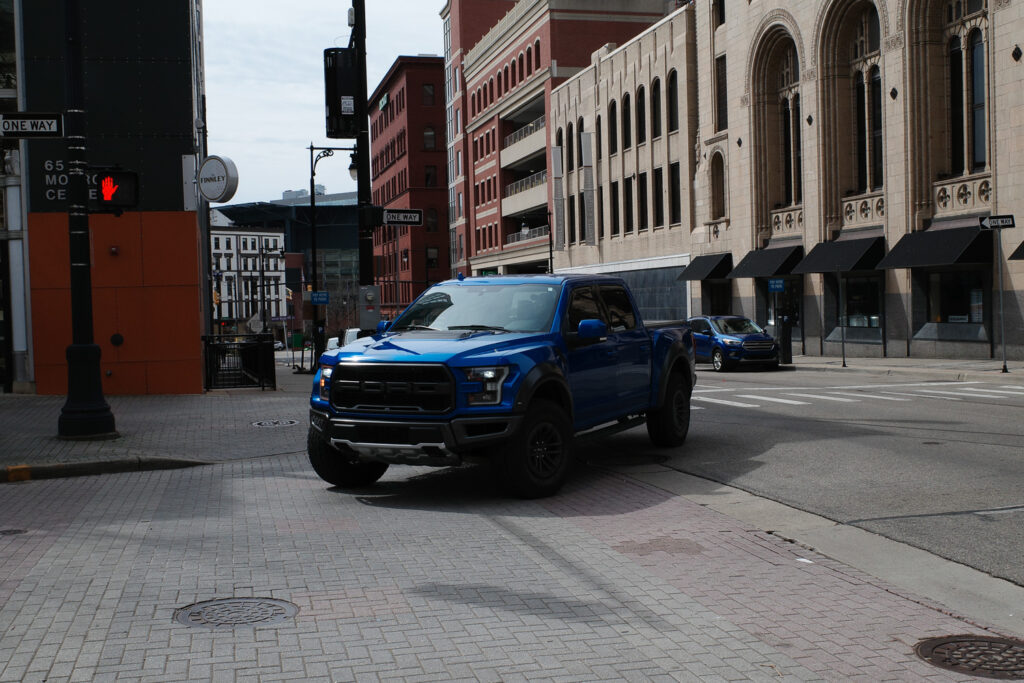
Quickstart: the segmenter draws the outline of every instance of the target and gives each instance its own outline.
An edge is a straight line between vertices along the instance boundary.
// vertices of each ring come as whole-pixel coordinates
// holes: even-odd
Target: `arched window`
[[[652,82],[651,103],[651,135],[654,140],[662,135],[662,127],[661,114],[662,110],[661,101],[661,87],[660,80],[656,79]]]
[[[717,220],[726,218],[725,183],[724,160],[722,153],[715,153],[712,158],[710,167],[711,179],[711,220]]]
[[[527,47],[526,52],[526,57],[527,75],[532,74],[533,70],[532,47]]]
[[[541,69],[541,44],[539,39],[535,41],[534,48],[535,69]]]
[[[630,98],[628,93],[623,95],[622,100],[622,150],[629,149],[632,145],[632,136],[631,113]]]
[[[565,157],[567,166],[567,170],[571,171],[574,170],[575,155],[574,154],[574,133],[573,124],[569,123],[566,130],[567,131]]]
[[[434,128],[428,126],[423,129],[423,150],[436,150],[436,136]]]
[[[555,146],[559,149],[560,158],[563,164],[563,169],[565,160],[563,146],[563,131],[560,127],[556,132],[555,142]]]
[[[584,163],[584,155],[583,151],[584,137],[584,121],[582,117],[580,117],[577,122],[577,162],[579,167],[582,168]]]
[[[677,73],[674,69],[669,75],[668,80],[667,93],[668,132],[674,132],[678,130],[679,126],[678,80]]]
[[[987,157],[986,133],[985,62],[984,45],[980,29],[973,29],[968,38],[970,114],[970,130],[971,172],[977,172],[985,170]]]
[[[616,154],[618,145],[617,140],[617,106],[614,100],[609,103],[608,112],[608,128],[609,132],[608,149],[610,155]]]
[[[645,89],[641,87],[637,89],[636,100],[636,132],[637,144],[642,144],[646,142],[646,108]]]
[[[524,71],[524,56],[521,52],[518,57],[518,68],[519,74],[521,79],[525,78],[526,74]]]
[[[511,63],[511,81],[510,86],[513,87],[517,84],[517,63],[515,59]]]
[[[801,177],[802,153],[800,119],[799,72],[794,44],[790,40],[787,46],[781,51],[781,55],[776,64],[776,72],[778,80],[776,93],[779,104],[778,128],[780,135],[779,140],[781,149],[783,192],[781,199],[784,206],[802,203],[802,181]]]
[[[488,103],[494,102],[495,98],[495,85],[493,77],[489,79],[488,88]]]
[[[878,15],[874,5],[868,5],[857,16],[849,52],[851,56],[850,69],[853,74],[854,92],[855,129],[856,169],[856,191],[860,193],[881,189],[883,185],[882,122],[881,79],[878,61],[880,54],[880,29]]]
[[[511,86],[509,78],[509,68],[507,64],[503,69],[504,81],[504,88],[502,91],[503,93],[507,93]]]
[[[952,0],[947,2],[945,31],[950,37],[947,58],[948,69],[947,88],[949,95],[949,166],[951,175],[985,172],[987,165],[986,68],[984,31],[987,27],[983,15],[980,20],[982,26],[978,27],[979,19],[976,15],[985,9],[986,2],[982,0]]]
[[[503,72],[499,71],[496,76],[497,86],[497,95],[500,99],[503,93],[503,78],[502,73]]]

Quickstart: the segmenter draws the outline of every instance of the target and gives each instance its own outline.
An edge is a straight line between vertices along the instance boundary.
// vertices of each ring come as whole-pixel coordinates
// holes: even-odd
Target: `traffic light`
[[[356,139],[359,133],[359,108],[357,104],[359,77],[356,49],[350,48],[330,48],[324,50],[325,96],[326,104],[326,134],[328,138],[341,138]]]
[[[138,201],[138,174],[133,171],[111,170],[103,170],[95,173],[95,183],[90,189],[90,196],[89,207],[91,211],[102,212],[107,210],[118,212],[124,209],[137,207]]]

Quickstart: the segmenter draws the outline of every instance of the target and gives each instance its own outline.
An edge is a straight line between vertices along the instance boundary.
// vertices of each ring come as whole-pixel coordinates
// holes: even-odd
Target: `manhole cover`
[[[260,428],[266,428],[289,427],[299,424],[299,420],[289,419],[283,420],[268,420],[253,422],[252,426]]]
[[[27,530],[21,529],[4,529],[0,531],[0,536],[24,534],[27,533]]]
[[[231,598],[227,599],[216,599],[197,603],[175,611],[174,619],[185,625],[212,628],[231,628],[239,626],[254,626],[278,623],[294,617],[298,612],[298,607],[290,602],[269,598]]]
[[[967,673],[978,677],[1013,680],[1024,679],[1024,641],[976,635],[960,635],[928,639],[920,642],[915,647],[917,654],[926,661],[939,667],[960,673]]]

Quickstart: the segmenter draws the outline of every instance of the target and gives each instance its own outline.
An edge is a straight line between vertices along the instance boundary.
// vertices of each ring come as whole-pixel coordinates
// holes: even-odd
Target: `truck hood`
[[[451,331],[412,331],[377,335],[360,339],[338,350],[325,353],[322,357],[324,363],[334,359],[338,362],[375,362],[446,363],[458,366],[475,363],[501,364],[506,356],[523,351],[534,342],[550,336],[544,333],[512,333],[455,330]]]

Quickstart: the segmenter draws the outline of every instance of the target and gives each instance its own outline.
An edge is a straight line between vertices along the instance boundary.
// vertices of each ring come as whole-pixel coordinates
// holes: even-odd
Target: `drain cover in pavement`
[[[930,663],[942,668],[979,677],[1009,680],[1024,680],[1024,641],[977,635],[959,635],[934,638],[921,641],[915,647],[917,654]]]
[[[265,428],[288,427],[297,425],[300,421],[292,419],[286,419],[284,420],[266,420],[254,422],[251,425],[255,427]]]
[[[269,598],[231,598],[227,599],[217,599],[196,603],[175,611],[174,619],[185,625],[212,628],[232,628],[238,626],[254,626],[278,623],[294,617],[298,612],[298,607],[290,602]]]

